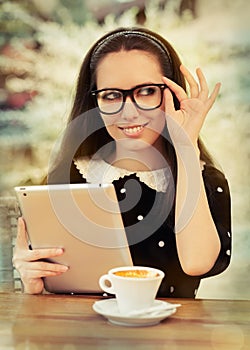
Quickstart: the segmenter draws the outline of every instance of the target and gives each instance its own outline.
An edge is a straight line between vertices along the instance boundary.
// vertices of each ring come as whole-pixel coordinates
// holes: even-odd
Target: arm
[[[190,155],[188,150],[180,149],[177,158],[177,168],[176,217],[176,224],[175,229],[178,254],[180,262],[185,273],[192,275],[202,275],[212,268],[218,256],[220,249],[220,242],[216,227],[211,214],[206,194],[198,157],[196,161],[189,163],[194,156]]]
[[[170,91],[166,88],[165,95],[165,110],[168,129],[174,146],[176,151],[177,163],[176,215],[175,222],[176,240],[179,259],[184,272],[190,275],[202,275],[209,271],[213,266],[219,254],[221,246],[219,237],[209,206],[201,171],[199,157],[199,151],[197,143],[200,130],[205,120],[207,114],[214,102],[219,91],[220,83],[216,85],[210,97],[206,81],[204,76],[201,70],[197,68],[198,84],[188,70],[183,66],[180,68],[188,83],[190,88],[190,99],[187,94],[180,86],[166,78],[162,79],[175,94],[180,102],[180,110],[175,110]]]

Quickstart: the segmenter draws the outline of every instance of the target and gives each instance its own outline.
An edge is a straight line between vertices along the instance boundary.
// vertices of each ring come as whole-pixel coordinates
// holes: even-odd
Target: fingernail
[[[65,272],[69,269],[68,266],[62,265],[61,268],[62,271]]]

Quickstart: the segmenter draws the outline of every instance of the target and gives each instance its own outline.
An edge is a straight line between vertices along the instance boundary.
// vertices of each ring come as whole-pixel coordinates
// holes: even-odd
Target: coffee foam
[[[152,271],[144,270],[121,270],[123,271],[118,271],[114,272],[114,275],[123,277],[136,278],[148,278],[159,277],[159,274]]]

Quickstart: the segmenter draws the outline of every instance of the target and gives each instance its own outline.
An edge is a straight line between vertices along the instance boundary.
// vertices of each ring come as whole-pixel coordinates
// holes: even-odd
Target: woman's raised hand
[[[181,65],[180,69],[186,80],[189,86],[190,96],[187,93],[183,88],[164,76],[163,79],[164,83],[170,88],[165,90],[164,94],[165,104],[165,111],[169,133],[174,144],[185,143],[189,140],[196,147],[199,134],[208,112],[212,107],[219,92],[221,84],[217,82],[210,96],[206,79],[201,69],[197,68],[196,72],[198,79],[198,83],[193,76],[185,66]],[[173,99],[171,91],[175,94],[180,103],[180,109],[176,110],[174,106]]]
[[[17,236],[16,243],[13,256],[13,264],[20,275],[24,288],[24,292],[31,294],[38,294],[43,292],[44,286],[43,277],[54,276],[59,275],[67,271],[69,267],[59,264],[47,262],[43,260],[46,259],[62,255],[64,250],[60,248],[38,249],[30,250],[28,245],[27,234],[24,219],[19,217],[18,222],[18,231]]]

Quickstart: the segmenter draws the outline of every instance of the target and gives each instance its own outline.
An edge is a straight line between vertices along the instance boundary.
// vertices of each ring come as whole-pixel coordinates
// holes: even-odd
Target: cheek
[[[161,134],[166,124],[166,117],[163,109],[158,109],[152,117],[151,115],[150,129],[155,132],[159,134]]]
[[[120,130],[116,127],[114,125],[110,124],[109,125],[105,124],[107,132],[108,132],[111,137],[115,140],[122,138],[122,134]]]
[[[144,135],[143,139],[149,144],[152,145],[159,139],[161,132],[162,134],[163,127],[160,131],[160,129],[156,131],[157,130],[150,129],[146,129]]]
[[[162,135],[164,134],[166,123],[165,113],[163,111],[159,111],[158,116],[157,114],[153,120],[152,119],[147,130],[147,134],[149,143],[152,144]]]
[[[106,128],[106,129],[110,135],[111,136],[112,136],[113,130],[114,129],[113,124],[111,120],[105,116],[104,117],[101,113],[101,117],[104,124]]]

